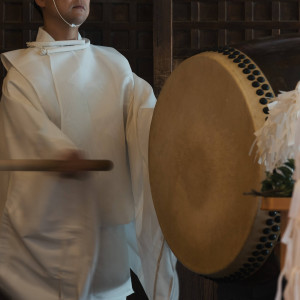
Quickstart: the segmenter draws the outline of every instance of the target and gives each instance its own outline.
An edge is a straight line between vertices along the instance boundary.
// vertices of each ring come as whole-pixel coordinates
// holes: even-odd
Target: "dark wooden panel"
[[[258,1],[253,1],[253,6],[254,16],[253,20],[256,21],[265,21],[272,20],[272,1],[266,1],[256,0]]]
[[[121,50],[125,49],[129,49],[129,32],[127,31],[123,31],[119,30],[121,31],[111,31],[110,33],[110,37],[109,44],[116,46],[114,47]]]
[[[153,44],[153,32],[149,30],[150,31],[137,31],[137,37],[136,35],[137,41],[137,49],[145,49],[152,50]]]
[[[245,2],[228,1],[227,4],[227,20],[230,21],[240,21],[245,20]]]
[[[174,38],[173,45],[174,49],[187,48],[191,48],[191,30],[176,30],[175,28],[174,33],[174,35],[173,40]]]
[[[199,13],[200,18],[198,19],[201,21],[217,21],[218,19],[218,1],[205,2],[199,1],[200,10]]]
[[[284,21],[298,21],[299,19],[299,2],[297,1],[281,1],[280,4],[280,19]]]
[[[129,22],[129,9],[130,11],[129,3],[116,3],[112,5],[111,14],[111,21],[114,22]]]
[[[214,46],[218,44],[218,31],[216,30],[200,30],[200,47],[198,47],[203,49],[207,48],[211,48],[216,47]]]
[[[21,29],[17,30],[11,29],[13,30],[7,29],[3,31],[4,33],[4,42],[3,44],[4,48],[9,49],[13,49],[22,48],[23,46],[23,30]]]
[[[230,44],[234,44],[239,43],[245,40],[245,30],[241,29],[230,29],[232,30],[227,30],[227,43]]]
[[[186,3],[186,2],[184,3],[174,3],[173,8],[173,20],[176,21],[190,21],[191,19],[191,3]]]
[[[22,3],[6,2],[4,8],[4,22],[19,23],[23,21],[23,8]]]
[[[256,29],[258,30],[254,30],[254,36],[255,40],[256,38],[260,38],[270,36],[272,35],[272,30]]]
[[[89,18],[89,22],[102,22],[103,20],[103,4],[101,3],[95,2],[91,2],[90,5],[90,11]]]
[[[137,21],[140,22],[148,22],[152,23],[153,21],[153,8],[152,1],[148,1],[148,3],[137,3]]]

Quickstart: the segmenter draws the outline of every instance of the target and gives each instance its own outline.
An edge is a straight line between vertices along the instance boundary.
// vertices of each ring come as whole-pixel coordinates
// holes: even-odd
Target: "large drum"
[[[181,262],[192,271],[214,278],[242,279],[256,272],[271,253],[280,233],[280,217],[278,212],[268,212],[260,210],[260,199],[243,194],[253,189],[260,190],[261,182],[264,178],[264,168],[255,161],[254,153],[249,157],[249,151],[255,139],[254,132],[262,126],[268,114],[267,104],[281,90],[293,90],[300,77],[300,57],[299,53],[300,37],[296,36],[287,38],[281,37],[248,43],[232,48],[225,48],[201,53],[186,60],[178,66],[167,81],[160,95],[154,113],[150,135],[149,158],[150,181],[154,204],[162,230],[170,247]]]

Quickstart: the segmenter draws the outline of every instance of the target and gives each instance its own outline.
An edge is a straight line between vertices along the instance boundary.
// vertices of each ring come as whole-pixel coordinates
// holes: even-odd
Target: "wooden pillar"
[[[227,20],[227,4],[226,0],[219,0],[218,3],[218,22],[223,22],[224,24]],[[227,29],[223,28],[221,29],[219,29],[218,36],[218,46],[221,47],[227,45]]]
[[[173,62],[172,45],[173,36],[172,31],[172,0],[154,0],[153,3],[154,9],[153,32],[153,44],[154,66],[154,90],[157,97],[164,83],[171,73],[172,71],[172,60]]]
[[[280,20],[280,2],[278,1],[273,1],[272,4],[272,21],[275,22],[279,22]],[[273,29],[272,30],[272,36],[275,36],[280,35],[280,30],[279,28],[275,28]]]
[[[245,21],[248,22],[252,22],[254,21],[253,8],[253,2],[251,0],[247,0],[245,3]],[[254,33],[253,28],[247,28],[245,31],[245,40],[253,40],[254,36]]]

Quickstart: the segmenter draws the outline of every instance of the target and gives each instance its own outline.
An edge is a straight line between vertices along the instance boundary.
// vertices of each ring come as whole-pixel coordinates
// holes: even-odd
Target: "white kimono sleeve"
[[[64,149],[77,149],[73,143],[49,118],[43,108],[35,91],[28,81],[15,69],[11,68],[8,73],[3,85],[3,92],[1,104],[1,128],[4,135],[5,141],[10,158],[26,159],[43,158],[53,158],[57,156],[59,150]]]
[[[141,260],[140,267],[136,266],[134,270],[137,274],[150,300],[157,300],[178,299],[178,279],[175,267],[176,263],[176,259],[165,241],[158,222],[153,204],[150,187],[148,171],[148,147],[149,133],[153,110],[156,100],[151,87],[145,81],[134,75],[134,92],[129,106],[126,132],[127,138],[131,174],[135,206],[136,231],[138,248],[138,254]]]

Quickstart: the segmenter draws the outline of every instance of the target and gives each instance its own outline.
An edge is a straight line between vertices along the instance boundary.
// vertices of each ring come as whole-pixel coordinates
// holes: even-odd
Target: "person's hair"
[[[36,4],[35,0],[33,0],[33,2],[35,9],[37,9],[40,15],[43,17],[43,15],[41,7]]]

